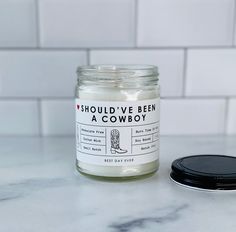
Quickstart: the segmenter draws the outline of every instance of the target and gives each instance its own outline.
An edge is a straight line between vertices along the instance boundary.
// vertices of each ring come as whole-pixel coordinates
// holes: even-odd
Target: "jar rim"
[[[157,66],[153,65],[139,64],[101,64],[97,65],[88,65],[80,66],[77,68],[77,72],[78,74],[85,73],[89,74],[90,73],[97,73],[106,74],[104,73],[110,74],[114,74],[135,73],[139,72],[139,76],[144,76],[149,75],[147,76],[154,75],[158,75],[158,70]]]
[[[78,78],[77,80],[79,85],[84,84],[92,84],[96,83],[96,85],[103,86],[119,86],[134,87],[146,85],[146,86],[157,85],[159,79],[158,74],[157,67],[153,65],[132,65],[134,64],[128,65],[105,65],[94,65],[82,66],[78,67],[77,72]]]

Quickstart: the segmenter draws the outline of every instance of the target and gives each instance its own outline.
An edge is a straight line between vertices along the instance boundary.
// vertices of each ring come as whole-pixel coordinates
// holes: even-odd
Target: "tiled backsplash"
[[[161,105],[161,134],[236,134],[236,0],[0,0],[0,135],[69,135],[74,134],[74,89],[76,81],[76,66],[89,64],[114,63],[153,64],[159,67],[162,98]]]

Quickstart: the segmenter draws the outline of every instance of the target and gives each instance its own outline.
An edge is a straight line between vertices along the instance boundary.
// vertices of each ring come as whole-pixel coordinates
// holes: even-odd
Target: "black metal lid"
[[[218,190],[229,190],[236,189],[236,157],[221,155],[194,155],[196,156],[191,156],[180,158],[172,162],[172,170],[170,174],[171,178],[178,183],[193,187],[205,189]]]

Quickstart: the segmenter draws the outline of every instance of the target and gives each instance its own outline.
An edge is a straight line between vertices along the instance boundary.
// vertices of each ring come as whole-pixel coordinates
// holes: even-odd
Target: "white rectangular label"
[[[106,166],[133,166],[150,162],[158,159],[159,149],[159,114],[160,110],[159,103],[159,98],[139,101],[96,101],[76,99],[76,138],[77,158],[79,161],[91,164]]]

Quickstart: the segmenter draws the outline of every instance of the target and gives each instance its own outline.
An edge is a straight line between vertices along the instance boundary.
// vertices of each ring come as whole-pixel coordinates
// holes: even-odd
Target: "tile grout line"
[[[36,21],[36,29],[37,45],[38,50],[40,47],[40,25],[39,10],[39,4],[38,0],[35,0],[35,5]]]
[[[39,132],[39,136],[42,137],[43,135],[42,127],[43,128],[42,122],[43,124],[42,119],[42,99],[38,98],[37,100],[38,114],[38,120]]]
[[[87,65],[90,65],[90,49],[87,49],[86,56],[87,54],[87,60],[86,58]]]
[[[40,50],[45,51],[77,51],[96,50],[113,50],[117,51],[122,50],[181,50],[185,49],[204,50],[227,49],[227,50],[231,49],[236,50],[236,47],[231,45],[232,46],[197,46],[199,47],[193,46],[186,47],[184,46],[180,47],[172,46],[174,47],[162,46],[156,46],[145,47],[141,46],[135,47],[130,46],[126,47],[77,47],[0,47],[0,51],[36,51]]]
[[[6,48],[0,47],[0,51],[6,51],[10,52],[21,51],[25,52],[30,51],[53,51],[58,52],[63,51],[67,52],[80,51],[85,51],[89,49],[87,48],[71,48],[67,47],[69,48],[57,47],[53,48],[52,46],[52,48],[40,47],[4,47]]]
[[[139,4],[138,0],[135,0],[135,11],[134,22],[135,20],[134,34],[135,38],[134,39],[135,48],[139,47],[138,46],[138,4]]]
[[[224,121],[224,133],[222,134],[227,135],[227,129],[229,114],[229,102],[230,98],[228,97],[226,97],[225,100],[225,111],[224,118],[225,116]]]
[[[220,96],[216,97],[212,96],[189,96],[185,97],[181,96],[177,96],[167,97],[164,96],[160,98],[163,100],[194,100],[192,101],[197,100],[224,100],[224,99],[228,97],[226,96]]]
[[[235,37],[236,29],[236,0],[234,0],[234,8],[233,23],[233,31],[232,42],[232,46],[234,46]]]
[[[47,96],[43,97],[39,96],[35,97],[19,97],[15,96],[13,97],[0,97],[0,101],[24,101],[39,100],[37,99],[44,100],[72,100],[74,99],[73,96],[69,97],[59,96],[52,96],[54,97]],[[197,100],[206,99],[213,100],[229,98],[236,98],[236,95],[229,96],[225,95],[226,96],[189,96],[185,97],[181,96],[163,96],[162,99],[168,99],[172,100],[177,99],[188,99]]]
[[[73,96],[68,97],[64,96],[55,96],[51,97],[49,96],[41,97],[43,96],[31,97],[20,97],[16,96],[12,97],[1,97],[0,95],[0,101],[19,101],[17,100],[22,101],[26,101],[39,100],[37,99],[44,100],[70,100],[74,99]]]
[[[188,50],[186,49],[184,49],[184,53],[183,68],[183,81],[182,88],[183,86],[182,93],[182,97],[185,98],[186,96],[186,86],[187,82],[186,84],[187,80],[187,65],[188,61],[187,63],[188,55]]]

